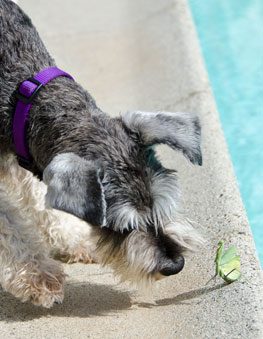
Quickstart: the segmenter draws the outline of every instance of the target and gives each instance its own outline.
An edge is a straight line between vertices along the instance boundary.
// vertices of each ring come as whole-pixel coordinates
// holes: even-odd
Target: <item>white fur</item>
[[[178,213],[174,213],[172,217],[172,221],[166,224],[164,228],[164,233],[167,235],[178,244],[179,244],[184,252],[189,251],[194,251],[203,246],[204,240],[200,234],[195,228],[194,223],[189,219],[182,215]]]
[[[19,167],[14,156],[8,155],[0,160],[0,282],[4,289],[19,297],[22,301],[31,300],[34,304],[49,307],[55,302],[60,302],[63,298],[63,284],[65,276],[61,265],[48,256],[51,250],[67,257],[71,262],[80,260],[86,262],[91,262],[96,241],[92,242],[90,233],[92,229],[90,225],[73,216],[63,212],[51,209],[45,209],[45,203],[46,185],[37,179],[29,172]]]
[[[117,231],[121,230],[122,233],[125,230],[134,229],[144,231],[148,230],[147,229],[146,220],[146,215],[143,214],[138,212],[135,208],[128,203],[125,203],[121,205],[122,206],[117,205],[111,208],[108,217],[108,221],[110,222],[114,221],[113,228],[116,232]]]
[[[176,203],[179,194],[176,182],[176,176],[173,172],[169,175],[163,176],[161,175],[155,176],[152,185],[151,189],[153,197],[153,220],[155,227],[158,228],[158,224],[161,223],[160,227],[164,227],[164,223],[172,220],[172,217],[176,210],[177,205]],[[156,233],[158,231],[156,228]]]

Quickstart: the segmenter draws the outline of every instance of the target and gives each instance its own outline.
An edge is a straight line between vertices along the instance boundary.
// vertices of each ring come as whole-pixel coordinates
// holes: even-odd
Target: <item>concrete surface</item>
[[[208,241],[204,249],[187,259],[185,269],[178,275],[158,282],[151,296],[147,296],[125,285],[118,285],[108,270],[103,270],[96,265],[65,265],[65,270],[69,275],[64,303],[49,310],[35,307],[28,303],[23,304],[7,293],[0,291],[0,338],[185,338],[263,338],[263,306],[262,276],[250,229],[238,189],[213,98],[186,0],[100,0],[55,0],[51,1],[37,0],[22,0],[18,3],[31,17],[50,52],[56,59],[58,66],[70,73],[92,93],[101,108],[113,115],[128,109],[182,111],[193,111],[199,115],[203,126],[203,144],[204,164],[202,168],[192,166],[180,155],[165,147],[159,147],[159,153],[165,165],[178,169],[182,194],[181,209],[200,224],[200,228]],[[243,277],[233,284],[220,286],[220,278],[210,284],[205,295],[205,284],[214,273],[214,260],[217,244],[223,238],[228,245],[237,244],[241,256]]]

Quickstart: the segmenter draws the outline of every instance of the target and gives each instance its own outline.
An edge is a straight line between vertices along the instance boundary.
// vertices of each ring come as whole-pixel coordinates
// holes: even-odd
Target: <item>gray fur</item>
[[[166,144],[173,148],[173,149],[181,151],[192,163],[202,165],[202,157],[200,147],[200,133],[201,129],[198,117],[192,114],[178,112],[174,113],[164,112],[156,112],[158,113],[135,111],[136,112],[128,111],[123,117],[124,124],[135,133],[139,134],[141,143],[147,146],[161,143]]]
[[[172,222],[176,211],[177,189],[175,172],[164,168],[156,158],[152,145],[160,143],[164,143],[181,152],[193,163],[201,165],[200,136],[200,125],[197,116],[184,113],[155,113],[129,112],[121,118],[111,118],[99,109],[91,95],[77,83],[65,77],[60,77],[53,80],[41,89],[30,110],[27,129],[27,139],[30,153],[33,159],[33,172],[44,172],[44,179],[48,186],[47,201],[53,207],[67,211],[95,225],[106,226],[107,230],[97,227],[96,231],[101,239],[99,249],[114,246],[111,253],[118,252],[118,262],[112,257],[108,259],[109,251],[100,250],[105,256],[104,263],[115,261],[114,268],[121,262],[125,261],[122,267],[130,278],[130,273],[151,275],[169,266],[172,261],[179,262],[182,251],[191,248],[191,243],[200,242],[193,229],[185,234],[185,226],[174,228],[169,241],[163,241],[166,224]],[[12,124],[16,101],[14,93],[20,82],[36,74],[45,68],[57,66],[48,53],[31,21],[18,6],[8,0],[0,0],[0,152],[15,152],[12,137]],[[141,238],[143,248],[147,248],[142,257],[138,258]],[[135,237],[137,242],[134,251],[129,247]],[[175,247],[171,258],[167,247],[168,242],[170,248]]]
[[[106,221],[106,205],[103,188],[99,176],[99,170],[95,164],[91,161],[88,161],[72,153],[63,153],[54,157],[50,164],[45,169],[43,175],[43,181],[47,184],[48,188],[46,198],[47,205],[73,214],[82,219],[94,225],[98,226],[105,225]]]

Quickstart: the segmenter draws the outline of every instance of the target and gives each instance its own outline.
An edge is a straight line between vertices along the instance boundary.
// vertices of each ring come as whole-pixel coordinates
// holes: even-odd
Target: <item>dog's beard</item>
[[[106,228],[94,228],[93,233],[98,239],[95,253],[102,265],[109,265],[113,270],[115,275],[120,277],[121,282],[127,281],[140,287],[149,287],[154,282],[160,278],[160,272],[164,257],[165,252],[160,246],[160,237],[154,233],[134,230],[130,232],[116,232]],[[173,222],[166,224],[162,230],[162,235],[168,238],[170,243],[174,246],[179,255],[188,251],[193,251],[202,245],[203,241],[201,237],[195,229],[190,221],[182,216],[177,214],[174,218]]]

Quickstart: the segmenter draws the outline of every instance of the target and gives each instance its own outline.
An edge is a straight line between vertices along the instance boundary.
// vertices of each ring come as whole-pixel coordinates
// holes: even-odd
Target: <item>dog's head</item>
[[[135,275],[151,276],[157,278],[161,275],[169,275],[177,273],[184,267],[183,251],[191,248],[193,243],[198,242],[198,237],[188,221],[177,214],[176,209],[178,191],[176,183],[176,171],[164,168],[156,157],[154,147],[158,144],[167,144],[175,150],[179,150],[194,164],[202,165],[202,158],[200,148],[200,126],[198,118],[191,114],[161,112],[157,113],[139,112],[127,112],[123,117],[109,120],[102,128],[98,125],[98,130],[82,156],[72,153],[63,153],[56,156],[44,170],[44,180],[48,186],[47,201],[52,207],[69,212],[97,227],[96,232],[100,234],[98,249],[105,264],[109,264],[124,277],[130,278]]]

